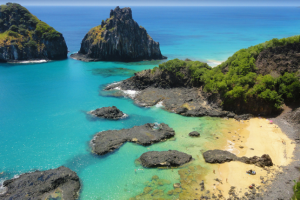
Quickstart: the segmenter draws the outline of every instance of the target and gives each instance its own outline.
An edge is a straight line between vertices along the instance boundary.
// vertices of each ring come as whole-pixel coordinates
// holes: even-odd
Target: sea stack
[[[5,5],[1,5],[0,8],[0,62],[15,62],[27,60],[59,60],[66,59],[68,51],[66,43],[62,34],[58,32],[52,27],[45,23],[41,21],[35,16],[30,13],[27,9],[18,4],[14,3],[8,3]]]
[[[159,59],[167,59],[161,53],[159,43],[153,40],[144,27],[138,25],[138,23],[133,20],[131,8],[128,7],[121,9],[117,6],[115,9],[110,11],[110,18],[102,21],[101,25],[92,28],[83,38],[79,52],[71,55],[72,58],[84,61],[115,61],[128,62]]]

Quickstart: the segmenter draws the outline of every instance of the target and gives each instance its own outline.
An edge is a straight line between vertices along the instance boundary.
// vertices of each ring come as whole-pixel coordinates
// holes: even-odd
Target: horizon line
[[[22,4],[20,5],[27,6],[43,6],[62,7],[107,7],[112,6],[129,7],[127,6],[136,7],[295,7],[300,8],[300,6],[298,5],[97,5],[99,4],[93,5],[72,5],[64,4],[60,5],[46,4],[32,5],[34,4]]]

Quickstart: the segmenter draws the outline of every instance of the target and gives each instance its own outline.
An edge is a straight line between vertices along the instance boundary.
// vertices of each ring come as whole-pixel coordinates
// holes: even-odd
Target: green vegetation
[[[292,200],[300,200],[300,182],[297,182],[294,180],[295,185],[293,187],[294,194],[292,198]]]
[[[8,3],[8,4],[0,6],[0,11],[4,14],[0,20],[0,44],[5,46],[12,45],[17,45],[22,48],[25,45],[33,46],[33,38],[39,38],[34,41],[36,45],[45,46],[41,44],[37,44],[41,42],[40,39],[52,40],[60,37],[62,35],[52,27],[41,21],[35,16],[30,13],[27,9],[18,4],[12,3]]]
[[[198,61],[184,61],[177,59],[171,60],[159,65],[159,70],[167,70],[176,73],[179,72],[181,67],[188,67],[191,76],[194,82],[203,84],[205,91],[213,93],[220,93],[224,100],[224,103],[230,103],[238,99],[243,99],[246,103],[248,98],[253,98],[267,102],[275,108],[279,109],[284,101],[292,102],[300,98],[300,88],[299,73],[285,73],[278,77],[274,77],[269,74],[264,76],[256,73],[257,69],[255,63],[256,59],[260,52],[267,48],[285,45],[291,43],[300,42],[300,35],[287,38],[280,39],[273,39],[264,43],[244,49],[238,51],[226,61],[218,66],[213,68],[209,67],[206,63],[202,63]],[[151,71],[155,73],[156,68]]]

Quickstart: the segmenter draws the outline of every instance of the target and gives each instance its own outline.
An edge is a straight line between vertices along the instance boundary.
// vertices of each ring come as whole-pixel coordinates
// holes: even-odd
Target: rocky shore
[[[19,200],[44,199],[48,200],[53,199],[59,199],[74,200],[78,198],[79,194],[80,186],[80,182],[79,178],[76,173],[65,167],[58,167],[60,168],[43,171],[36,171],[31,173],[27,173],[23,174],[16,178],[4,181],[3,185],[5,192],[0,195],[0,200],[12,200],[10,199]]]
[[[91,141],[92,150],[94,154],[103,155],[112,152],[119,148],[126,142],[131,142],[146,146],[174,137],[175,131],[166,124],[163,123],[159,124],[148,123],[141,126],[135,126],[132,128],[128,129],[114,130],[110,130],[97,133]]]
[[[182,152],[180,152],[176,150],[171,150],[167,151],[160,151],[162,152],[157,151],[153,151],[147,152],[142,154],[139,159],[141,163],[144,167],[152,168],[157,167],[177,167],[187,163],[191,161],[192,160],[192,156]]]
[[[133,20],[131,8],[122,8],[116,7],[115,9],[110,11],[110,18],[102,21],[101,25],[93,28],[83,38],[79,52],[71,55],[71,58],[88,62],[93,61],[116,61],[129,62],[146,60],[163,59],[167,58],[161,54],[159,43],[153,40],[144,27],[138,25],[138,23]]]

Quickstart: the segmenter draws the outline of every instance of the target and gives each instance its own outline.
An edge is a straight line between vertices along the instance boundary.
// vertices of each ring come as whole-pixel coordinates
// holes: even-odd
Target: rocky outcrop
[[[144,167],[152,168],[157,167],[177,167],[187,163],[191,161],[192,160],[192,156],[185,153],[180,152],[175,150],[171,150],[167,151],[160,151],[162,152],[156,151],[150,151],[142,154],[139,159]]]
[[[146,146],[162,141],[169,138],[174,137],[175,131],[166,124],[163,123],[159,124],[148,123],[141,126],[135,126],[129,129],[115,130],[110,130],[97,133],[94,137],[91,142],[92,150],[95,154],[102,155],[106,154],[120,148],[121,145],[126,142],[131,142]]]
[[[189,162],[192,160],[192,156],[185,153],[180,152],[175,150],[171,150],[167,151],[150,151],[142,154],[140,158],[139,159],[144,167],[150,167],[148,168],[155,167],[177,167]]]
[[[194,132],[190,132],[189,135],[191,137],[200,137],[200,133],[196,131],[192,131]]]
[[[260,167],[271,166],[273,166],[272,160],[268,154],[265,154],[260,157],[256,156],[252,157],[249,158],[244,156],[242,157],[238,157],[230,152],[221,150],[210,150],[205,152],[204,151],[203,156],[204,158],[207,163],[223,163],[233,161],[239,161],[248,164],[254,164]]]
[[[284,46],[271,47],[264,50],[259,54],[256,60],[256,67],[258,68],[257,72],[264,75],[269,74],[277,75],[282,75],[286,72],[294,73],[295,72],[299,72],[300,68],[300,43],[290,43]]]
[[[56,30],[40,20],[29,12],[27,9],[18,4],[12,3],[8,3],[5,5],[1,5],[0,14],[0,62],[15,62],[27,60],[57,60],[66,59],[68,51],[65,40],[61,33],[57,32]]]
[[[3,185],[5,188],[5,193],[0,195],[0,200],[12,200],[10,199],[19,200],[39,200],[44,199],[48,200],[57,198],[57,196],[61,196],[61,199],[74,200],[78,198],[80,187],[80,182],[79,178],[76,173],[65,167],[58,167],[60,168],[43,171],[37,171],[30,173],[26,173],[21,175],[17,178],[12,179],[4,181]]]
[[[97,117],[109,119],[119,119],[123,117],[124,117],[125,114],[116,107],[114,106],[110,107],[105,107],[99,108],[95,110],[89,112],[89,114],[91,114]]]
[[[85,61],[122,61],[126,62],[157,59],[165,59],[166,57],[162,56],[159,46],[159,43],[154,41],[148,34],[146,30],[136,22],[133,20],[131,8],[122,8],[116,7],[115,9],[110,11],[110,18],[102,21],[101,25],[93,28],[86,34],[82,41],[80,49],[78,53],[71,55],[72,58]]]

